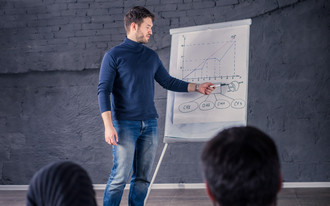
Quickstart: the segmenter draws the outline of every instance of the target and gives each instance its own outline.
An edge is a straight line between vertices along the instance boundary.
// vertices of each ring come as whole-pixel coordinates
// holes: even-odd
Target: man
[[[207,83],[199,84],[185,82],[174,78],[170,76],[162,64],[156,52],[142,44],[147,44],[152,33],[154,15],[144,7],[134,7],[124,16],[124,25],[126,30],[127,36],[121,44],[108,51],[104,56],[101,67],[98,89],[98,95],[100,108],[105,129],[105,141],[112,146],[113,154],[113,167],[104,194],[103,202],[104,206],[119,205],[123,194],[123,190],[132,170],[132,174],[129,195],[129,205],[143,205],[150,181],[150,174],[156,151],[158,141],[157,120],[157,114],[154,103],[154,79],[165,89],[180,92],[191,92],[196,91],[208,95],[214,90],[213,83]],[[111,93],[111,104],[109,96]]]
[[[234,127],[221,132],[208,142],[204,148],[201,156],[207,192],[214,205],[227,206],[267,206],[276,205],[276,197],[281,188],[282,182],[279,159],[276,147],[273,141],[268,135],[253,127]]]

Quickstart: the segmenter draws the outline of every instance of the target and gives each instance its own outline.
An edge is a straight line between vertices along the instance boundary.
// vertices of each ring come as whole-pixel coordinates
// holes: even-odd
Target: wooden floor
[[[175,189],[171,190],[169,189],[161,190],[157,189],[151,191],[147,206],[212,206],[204,190],[200,189]],[[285,189],[282,189],[278,197],[278,206],[330,206],[330,188],[298,188],[294,189],[289,188]],[[25,199],[26,191],[7,191],[0,190],[0,206],[25,206]],[[102,206],[102,201],[103,191],[96,190],[98,206]],[[127,195],[128,191],[125,191],[121,205],[127,205]]]

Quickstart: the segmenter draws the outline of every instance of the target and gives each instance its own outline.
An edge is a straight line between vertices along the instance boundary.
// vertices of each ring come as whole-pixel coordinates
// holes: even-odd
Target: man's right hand
[[[106,111],[102,113],[102,118],[104,123],[105,133],[105,140],[108,144],[113,145],[117,145],[118,140],[118,136],[116,131],[114,127],[113,126],[111,115],[111,113],[110,111]]]
[[[118,140],[118,136],[116,131],[114,127],[107,127],[109,128],[105,128],[105,140],[108,144],[113,145],[117,145]]]

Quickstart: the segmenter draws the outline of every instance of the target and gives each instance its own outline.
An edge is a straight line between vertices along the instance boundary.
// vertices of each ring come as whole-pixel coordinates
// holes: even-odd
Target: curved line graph
[[[181,64],[180,68],[182,72],[182,79],[188,81],[196,81],[208,79],[210,80],[214,80],[232,77],[232,78],[239,77],[236,73],[236,66],[235,62],[236,56],[236,44],[235,35],[233,35],[229,41],[221,42],[215,42],[200,44],[186,44],[186,38],[183,34],[183,43],[181,46],[182,49]],[[186,47],[194,47],[193,51],[200,52],[198,48],[203,51],[204,46],[210,47],[212,44],[212,48],[216,47],[214,51],[211,54],[200,60],[194,59],[189,56],[197,56],[194,54],[187,54]],[[230,68],[223,68],[224,61],[226,61],[227,66],[230,62]],[[208,74],[205,70],[210,69],[214,69],[212,73]],[[200,61],[197,66],[193,66],[194,61]],[[232,71],[229,73],[225,74],[224,69]],[[201,57],[206,54],[200,53]]]

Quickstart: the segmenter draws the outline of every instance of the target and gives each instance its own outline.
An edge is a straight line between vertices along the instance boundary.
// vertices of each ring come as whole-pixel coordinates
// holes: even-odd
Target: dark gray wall
[[[285,181],[330,181],[330,61],[330,5],[329,1],[267,0],[246,1],[242,0],[142,0],[138,1],[96,0],[20,0],[12,1],[0,0],[0,180],[0,184],[27,184],[34,173],[42,166],[56,160],[71,160],[79,163],[89,171],[94,183],[105,184],[112,165],[111,148],[104,142],[102,121],[99,113],[96,90],[100,63],[105,51],[123,40],[125,34],[123,26],[123,16],[133,4],[145,6],[156,14],[154,34],[148,45],[158,52],[165,66],[169,67],[170,41],[169,29],[174,28],[252,18],[250,45],[248,108],[248,124],[259,127],[273,137],[278,146]],[[169,146],[155,183],[195,183],[202,182],[199,158],[203,143],[176,143]],[[160,142],[163,136],[166,100],[166,91],[157,85],[155,101],[160,117]],[[163,145],[160,143],[157,158],[159,158]]]

